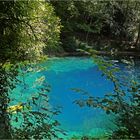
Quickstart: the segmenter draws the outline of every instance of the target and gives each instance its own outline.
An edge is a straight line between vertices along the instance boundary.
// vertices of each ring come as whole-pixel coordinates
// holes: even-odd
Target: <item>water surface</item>
[[[57,116],[57,118],[60,122],[62,128],[68,131],[68,135],[88,135],[97,137],[103,135],[107,135],[111,130],[110,125],[112,125],[110,119],[112,118],[107,117],[103,111],[99,109],[95,109],[86,107],[82,108],[73,103],[76,99],[80,99],[80,94],[76,93],[70,89],[75,88],[76,88],[84,90],[94,96],[102,97],[105,93],[109,93],[113,90],[113,86],[111,82],[104,77],[101,76],[102,73],[99,71],[97,66],[94,62],[93,59],[89,58],[79,57],[81,58],[73,57],[69,57],[65,58],[62,58],[51,60],[45,63],[48,65],[48,70],[43,72],[42,72],[45,76],[50,85],[52,85],[50,97],[50,101],[51,105],[56,106],[60,106],[62,107],[61,111],[62,113],[61,114]]]
[[[92,58],[82,57],[66,57],[64,58],[56,58],[50,59],[41,65],[45,67],[47,66],[47,69],[40,71],[42,72],[34,73],[30,74],[30,73],[26,74],[24,78],[25,83],[23,84],[17,85],[13,92],[12,97],[16,98],[16,100],[11,101],[11,104],[15,104],[18,102],[25,102],[33,96],[31,95],[37,91],[36,86],[34,86],[34,82],[37,78],[41,76],[45,76],[45,81],[51,85],[51,91],[52,92],[48,93],[50,102],[49,103],[52,108],[57,106],[61,107],[61,114],[53,118],[58,120],[61,124],[61,128],[67,131],[68,137],[73,136],[92,136],[97,138],[102,136],[106,136],[112,132],[115,127],[112,121],[112,117],[106,115],[103,111],[99,109],[95,109],[87,107],[81,108],[73,102],[77,99],[80,99],[82,96],[71,89],[76,88],[84,90],[90,94],[95,97],[103,97],[107,93],[113,92],[113,85],[111,81],[102,76],[102,73],[94,62]],[[133,78],[138,75],[138,67],[134,67],[133,69],[126,68],[126,65],[120,63],[116,64],[121,69],[121,73],[129,75],[132,79]],[[21,88],[26,84],[26,88]]]

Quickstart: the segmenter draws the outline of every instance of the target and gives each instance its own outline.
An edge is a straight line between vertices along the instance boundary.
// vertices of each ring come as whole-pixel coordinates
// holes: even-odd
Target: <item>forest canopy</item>
[[[132,48],[139,49],[139,35],[140,30],[139,26],[140,16],[140,2],[138,1],[133,1],[129,0],[125,1],[115,1],[117,0],[109,1],[87,1],[83,0],[79,1],[72,0],[68,1],[55,1],[51,0],[50,2],[55,8],[56,15],[60,16],[61,22],[63,27],[61,31],[61,39],[63,46],[66,51],[75,51],[79,46],[80,48],[81,43],[84,43],[98,50],[105,50],[109,51],[113,48],[123,51],[124,50],[128,50]]]

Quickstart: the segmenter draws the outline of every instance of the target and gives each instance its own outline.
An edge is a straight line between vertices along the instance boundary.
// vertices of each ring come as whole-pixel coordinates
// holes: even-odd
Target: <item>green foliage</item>
[[[36,138],[42,138],[42,135],[47,135],[46,137],[50,138],[53,135],[55,135],[54,128],[59,123],[53,122],[49,123],[45,122],[43,127],[42,124],[46,118],[42,118],[42,114],[38,112],[38,116],[31,111],[30,113],[21,112],[21,114],[25,119],[22,125],[23,129],[13,129],[10,120],[13,115],[8,110],[8,105],[10,101],[10,91],[14,89],[16,84],[19,82],[17,78],[19,70],[21,64],[23,68],[30,65],[29,64],[34,64],[41,60],[45,60],[47,56],[44,56],[44,51],[43,49],[49,46],[50,47],[58,46],[60,29],[60,22],[59,18],[55,16],[52,6],[48,3],[44,1],[38,1],[40,0],[32,1],[17,1],[13,0],[11,1],[1,1],[0,4],[0,52],[0,96],[1,100],[0,107],[0,130],[1,128],[0,137],[1,139],[22,138],[30,138],[34,136]],[[30,127],[33,126],[29,120],[29,116],[35,118],[35,121],[39,121],[36,128]],[[40,134],[34,133],[40,129]],[[43,95],[45,88],[40,91]],[[16,117],[15,121],[18,121],[19,117]],[[46,129],[47,125],[49,126],[49,129]],[[39,80],[38,83],[42,83]],[[48,130],[53,130],[52,132]],[[32,131],[32,133],[28,134]],[[19,114],[19,108],[18,111]]]
[[[139,12],[140,2],[138,1],[130,1],[132,0],[124,1],[115,1],[117,0],[109,1],[87,1],[83,0],[79,2],[79,1],[72,0],[66,1],[55,1],[51,0],[51,4],[54,6],[56,13],[60,18],[63,26],[61,33],[61,39],[63,47],[66,51],[70,51],[67,44],[71,42],[71,46],[78,47],[75,45],[73,45],[73,41],[71,41],[71,38],[75,38],[82,42],[94,47],[97,42],[99,41],[104,46],[103,49],[106,49],[105,45],[107,44],[109,46],[107,49],[108,51],[112,50],[109,48],[114,48],[113,44],[116,44],[116,49],[121,50],[129,49],[132,45],[134,48],[137,43],[138,45],[139,35],[137,35],[139,32],[139,20],[140,14],[139,16],[140,10]],[[70,47],[73,51],[77,49],[74,49]],[[96,49],[101,50],[99,46],[98,48]]]
[[[46,3],[45,5],[45,9],[44,13],[45,17],[44,18],[46,23],[45,26],[45,37],[46,37],[45,41],[46,45],[44,49],[44,51],[45,53],[50,55],[53,54],[59,53],[63,51],[63,50],[60,46],[60,29],[62,28],[59,17],[56,16],[54,12],[54,8],[50,5],[52,4]]]
[[[0,135],[0,139],[6,138],[9,139],[11,138],[11,134],[10,132],[11,126],[9,120],[9,113],[7,111],[8,104],[10,100],[11,99],[7,98],[9,96],[8,91],[15,88],[15,85],[13,84],[13,80],[17,75],[17,71],[14,69],[17,68],[17,65],[14,66],[11,66],[7,71],[7,68],[3,67],[0,66],[0,126],[1,130]]]
[[[60,50],[57,48],[59,44],[59,37],[61,25],[60,24],[60,20],[57,16],[56,18],[54,11],[53,13],[53,8],[49,3],[41,1],[31,1],[27,2],[23,1],[12,1],[8,2],[4,1],[0,3],[0,8],[1,6],[0,15],[1,23],[0,42],[1,42],[0,46],[1,52],[0,56],[4,62],[7,61],[15,61],[15,58],[20,61],[28,59],[38,59],[43,53],[43,48],[50,48],[47,50],[52,52],[53,48],[55,50]]]
[[[39,45],[42,37],[40,30],[40,28],[39,21],[42,20],[38,11],[38,10],[41,6],[41,3],[36,1],[32,2],[16,1],[17,2],[13,1],[7,2],[9,1],[2,1],[4,2],[0,2],[1,12],[0,11],[1,19],[1,32],[0,36],[1,40],[0,48],[2,52],[0,57],[4,59],[3,61],[11,61],[9,62],[16,61],[21,61],[29,58],[33,58],[33,56],[38,56],[41,52],[42,44],[39,48],[38,43]],[[39,22],[38,24],[36,23]]]

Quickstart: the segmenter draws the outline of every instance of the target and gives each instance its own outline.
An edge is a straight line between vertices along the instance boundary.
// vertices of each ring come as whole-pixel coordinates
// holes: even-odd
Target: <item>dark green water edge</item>
[[[136,57],[136,58],[140,57],[140,51],[135,52],[121,51],[116,52],[104,51],[96,51],[96,53],[94,54],[106,56],[111,56],[109,57],[113,56],[120,57],[126,56],[127,57],[133,56],[131,57]],[[82,56],[89,56],[89,54],[82,52],[63,52],[65,53],[60,53],[53,55],[48,56],[51,57],[55,57],[53,56],[62,57],[73,56],[77,57]]]

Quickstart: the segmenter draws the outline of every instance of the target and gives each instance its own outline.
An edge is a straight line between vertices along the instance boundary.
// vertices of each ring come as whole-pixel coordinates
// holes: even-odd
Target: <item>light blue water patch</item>
[[[92,59],[85,57],[71,57],[59,58],[55,57],[57,58],[51,58],[42,65],[47,65],[48,70],[49,70],[53,71],[57,73],[62,72],[66,72],[76,70],[85,70],[93,66],[94,64],[95,66],[93,59]]]
[[[37,86],[37,79],[42,76],[40,73],[35,73],[33,72],[27,73],[21,72],[23,73],[20,73],[18,77],[16,78],[20,80],[19,85],[18,83],[15,89],[14,88],[11,94],[9,94],[11,101],[10,100],[10,105],[15,105],[19,103],[25,103],[29,101],[30,99],[31,101],[32,96],[36,94],[38,92],[37,88],[41,86],[41,85],[38,84]]]

